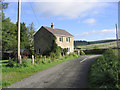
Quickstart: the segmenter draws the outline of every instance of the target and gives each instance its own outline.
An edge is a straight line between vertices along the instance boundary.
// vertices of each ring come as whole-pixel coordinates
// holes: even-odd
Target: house
[[[53,24],[52,22],[51,27],[42,26],[35,34],[34,37],[34,49],[37,54],[43,54],[44,50],[45,51],[52,46],[52,44],[54,36],[56,37],[56,41],[57,45],[61,47],[62,49],[67,48],[69,54],[71,51],[71,53],[74,52],[74,42],[73,35],[72,35],[68,32],[64,30],[56,28],[55,29]]]

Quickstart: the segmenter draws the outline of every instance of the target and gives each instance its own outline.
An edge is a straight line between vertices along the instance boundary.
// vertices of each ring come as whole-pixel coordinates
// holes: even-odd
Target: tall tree
[[[21,24],[21,33],[20,31],[21,38],[20,36],[21,44],[21,48],[27,48],[29,45],[30,44],[28,35],[27,32],[28,34],[28,29],[25,24],[24,22],[22,23]]]
[[[28,28],[29,28],[28,31],[28,35],[30,44],[29,49],[32,55],[34,53],[33,49],[34,51],[34,36],[35,32],[34,23],[32,22]]]

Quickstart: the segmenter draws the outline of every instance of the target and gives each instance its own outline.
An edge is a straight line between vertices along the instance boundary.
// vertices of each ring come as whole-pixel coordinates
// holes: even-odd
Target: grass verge
[[[111,49],[107,51],[103,54],[103,56],[98,57],[96,61],[94,61],[93,65],[92,65],[89,73],[88,82],[88,87],[92,90],[94,88],[107,88],[107,89],[109,88],[120,89],[120,64],[119,66],[120,62],[120,57],[117,55],[119,55],[117,51],[118,50],[113,50]]]
[[[68,56],[63,58],[50,63],[40,64],[30,65],[32,66],[26,67],[12,67],[14,68],[10,67],[5,67],[3,63],[2,72],[2,87],[5,87],[14,83],[21,80],[22,79],[23,79],[32,75],[35,74],[35,73],[40,71],[51,67],[56,65],[57,64],[70,60],[77,58],[78,57],[76,57],[72,55],[73,56]],[[7,62],[7,61],[8,60],[4,61]]]

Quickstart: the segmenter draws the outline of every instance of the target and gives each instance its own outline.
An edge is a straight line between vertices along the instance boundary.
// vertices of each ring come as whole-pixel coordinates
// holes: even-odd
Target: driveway
[[[39,72],[33,75],[18,82],[16,82],[16,83],[9,86],[6,88],[87,88],[88,86],[88,73],[91,65],[94,60],[99,56],[101,55],[86,55],[88,56],[83,56],[76,59],[70,60],[54,66],[50,68]]]

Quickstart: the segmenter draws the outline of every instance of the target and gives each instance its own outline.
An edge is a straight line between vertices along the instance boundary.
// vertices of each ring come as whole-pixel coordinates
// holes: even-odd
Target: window
[[[63,42],[63,37],[60,37],[59,40],[61,42]]]
[[[66,42],[70,42],[70,37],[68,37],[67,39],[66,37]]]

